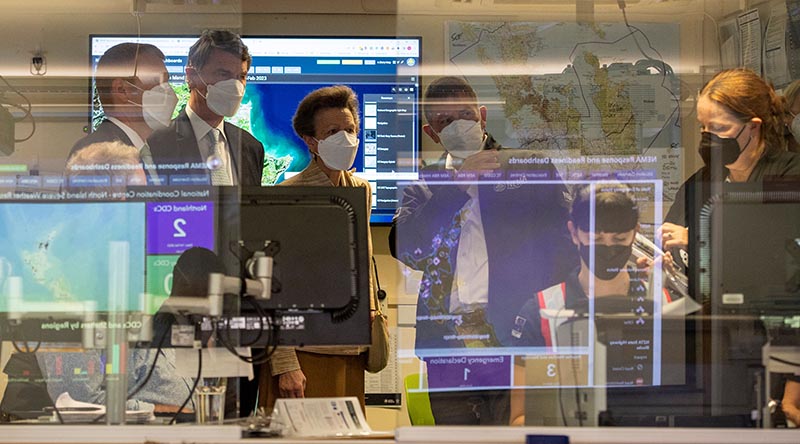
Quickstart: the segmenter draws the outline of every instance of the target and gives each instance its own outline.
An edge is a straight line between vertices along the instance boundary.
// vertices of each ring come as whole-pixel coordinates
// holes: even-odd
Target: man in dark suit
[[[168,83],[169,75],[164,63],[164,54],[156,47],[150,44],[122,43],[109,48],[99,59],[95,75],[97,91],[104,114],[104,119],[95,130],[75,143],[69,152],[69,158],[82,149],[95,143],[119,141],[124,144],[133,146],[139,150],[145,167],[151,180],[155,180],[155,172],[151,165],[145,142],[155,129],[166,127],[170,122],[177,100],[174,92]]]
[[[514,308],[520,308],[537,290],[561,281],[578,262],[566,230],[567,210],[565,189],[556,170],[548,161],[523,150],[504,149],[485,130],[487,109],[479,105],[475,92],[463,78],[443,77],[431,83],[424,94],[423,109],[427,121],[422,130],[435,142],[444,146],[445,152],[438,162],[423,168],[420,181],[406,187],[390,233],[391,254],[410,267],[423,272],[417,306],[415,353],[427,363],[428,387],[460,391],[429,393],[436,424],[509,424],[509,402],[508,390],[464,390],[464,388],[509,386],[511,369],[508,355],[498,368],[461,368],[466,348],[495,349],[512,345],[515,317]],[[496,350],[483,354],[493,355],[510,353]]]
[[[252,60],[247,48],[239,36],[227,31],[204,31],[198,40],[189,50],[188,63],[185,70],[187,83],[190,89],[190,97],[186,108],[176,118],[168,128],[154,132],[147,141],[160,176],[169,175],[169,184],[181,184],[186,177],[209,177],[211,185],[260,185],[264,156],[263,145],[249,133],[223,120],[236,114],[243,98],[246,76]]]

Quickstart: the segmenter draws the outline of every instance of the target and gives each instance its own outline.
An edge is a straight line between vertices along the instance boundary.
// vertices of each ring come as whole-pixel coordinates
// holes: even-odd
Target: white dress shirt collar
[[[195,138],[198,142],[204,138],[212,128],[209,124],[193,111],[188,104],[186,107],[186,112],[194,132]],[[219,125],[216,128],[220,130],[223,138],[227,139],[224,129],[224,121],[221,121]]]
[[[145,142],[139,134],[127,125],[122,122],[117,118],[106,115],[105,118],[120,128],[124,132],[131,142],[133,146],[140,150],[144,146]]]
[[[213,153],[214,148],[208,140],[207,135],[213,128],[198,115],[187,105],[185,109],[193,130],[194,134],[202,159],[208,159]],[[224,130],[224,121],[221,121],[219,125],[215,128],[219,130],[223,140],[225,148],[222,153],[223,163],[233,184],[237,184],[237,176],[234,172],[232,158],[230,151],[231,148]]]

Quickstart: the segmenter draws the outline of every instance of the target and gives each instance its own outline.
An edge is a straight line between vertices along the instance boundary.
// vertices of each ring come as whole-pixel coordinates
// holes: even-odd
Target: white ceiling
[[[73,14],[77,12],[102,14],[127,13],[137,10],[147,13],[207,13],[228,14],[233,13],[312,14],[316,13],[331,14],[365,13],[390,14],[398,11],[402,14],[427,13],[463,14],[480,13],[521,13],[539,10],[543,7],[547,9],[574,10],[576,1],[587,0],[74,0],[70,1],[38,0],[0,0],[0,6],[3,16],[15,14]],[[725,0],[626,0],[632,10],[674,11],[698,6],[708,3],[716,3]],[[617,9],[616,0],[594,0],[596,10]]]

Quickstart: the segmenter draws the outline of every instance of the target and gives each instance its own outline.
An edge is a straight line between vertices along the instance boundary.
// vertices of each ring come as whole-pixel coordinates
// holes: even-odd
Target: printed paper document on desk
[[[93,422],[106,413],[106,407],[103,405],[98,405],[74,400],[67,392],[63,392],[56,400],[55,405],[59,412],[64,423]],[[126,413],[126,422],[130,422],[143,423],[152,421],[156,418],[151,410],[128,410]],[[58,421],[58,415],[53,411],[53,420]]]
[[[358,399],[354,397],[340,397],[336,398],[307,398],[277,399],[274,410],[274,419],[284,425],[284,435],[302,437],[343,437],[347,436],[358,437],[383,435],[383,432],[373,432],[368,425]]]

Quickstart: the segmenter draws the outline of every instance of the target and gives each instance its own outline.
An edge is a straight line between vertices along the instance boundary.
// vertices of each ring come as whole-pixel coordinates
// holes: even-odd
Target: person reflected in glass
[[[594,298],[596,304],[601,303],[603,298],[637,298],[641,296],[652,301],[652,295],[648,294],[647,281],[649,269],[645,260],[632,260],[634,238],[639,231],[639,209],[629,188],[621,184],[598,183],[594,185],[584,185],[577,188],[567,224],[571,239],[581,258],[580,266],[573,271],[565,281],[539,291],[524,305],[515,319],[514,340],[521,346],[543,346],[551,347],[557,345],[557,327],[567,319],[557,317],[558,311],[569,310],[588,312],[589,297]],[[664,304],[672,302],[671,296],[665,289],[661,297]],[[591,230],[591,202],[594,198],[594,231]]]
[[[168,82],[169,74],[164,62],[165,57],[161,50],[150,44],[129,43],[115,45],[104,52],[98,62],[95,74],[95,79],[98,98],[102,109],[102,119],[93,131],[76,142],[70,150],[68,160],[90,145],[103,142],[119,142],[136,148],[152,185],[161,183],[145,140],[155,131],[166,127],[170,124],[178,99],[172,87]]]
[[[627,185],[611,183],[595,183],[577,186],[574,196],[567,225],[572,241],[581,259],[580,264],[565,281],[538,291],[520,310],[514,320],[515,327],[512,334],[517,345],[527,347],[547,347],[548,351],[560,347],[587,347],[589,343],[576,343],[574,331],[559,329],[564,323],[578,321],[593,311],[598,316],[593,320],[599,336],[601,332],[606,341],[615,337],[630,342],[647,343],[648,349],[653,338],[652,326],[646,316],[655,312],[654,292],[659,291],[662,307],[673,300],[667,289],[651,288],[648,280],[652,265],[647,258],[633,259],[634,238],[640,231],[640,210],[631,189]],[[524,392],[519,390],[512,393],[512,424],[524,424]],[[646,367],[639,366],[637,371],[620,376],[628,383],[643,385],[653,380]],[[610,369],[623,364],[627,358],[609,354]],[[609,381],[621,377],[609,369]],[[524,365],[518,365],[516,374],[525,374]],[[620,318],[619,314],[627,314],[627,318]],[[579,335],[581,339],[588,339],[587,335]],[[523,379],[518,385],[527,385]],[[594,310],[589,309],[593,302]]]
[[[429,139],[444,148],[441,157],[420,168],[420,180],[404,188],[401,203],[393,219],[388,242],[392,255],[410,268],[422,272],[416,309],[415,352],[426,363],[428,387],[438,389],[429,393],[436,425],[507,425],[509,421],[509,390],[485,388],[510,385],[510,363],[506,362],[476,382],[464,381],[464,369],[447,361],[465,359],[466,349],[484,349],[483,354],[503,353],[496,348],[512,346],[513,317],[528,297],[532,288],[543,288],[563,280],[577,263],[577,256],[569,241],[566,225],[567,216],[566,189],[550,160],[537,156],[531,151],[503,147],[487,130],[487,108],[480,103],[474,89],[464,78],[442,77],[431,81],[423,96],[422,110],[426,120],[423,131]]]

